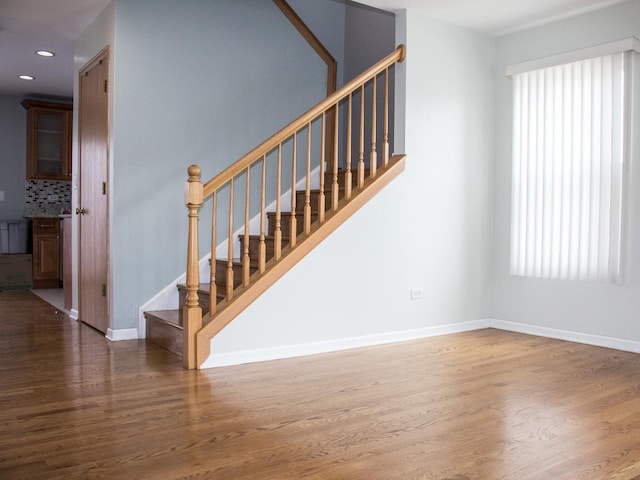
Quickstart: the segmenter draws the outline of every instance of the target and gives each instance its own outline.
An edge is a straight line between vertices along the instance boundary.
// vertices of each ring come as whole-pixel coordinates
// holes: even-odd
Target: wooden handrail
[[[406,53],[405,45],[399,45],[395,51],[356,77],[334,93],[322,101],[242,157],[236,162],[228,167],[204,185],[204,198],[208,198],[213,192],[227,183],[231,179],[249,167],[259,158],[275,149],[279,144],[287,139],[300,129],[344,98],[393,64],[404,60]]]
[[[189,217],[187,264],[187,298],[182,312],[183,328],[183,363],[186,368],[198,368],[209,350],[206,341],[232,320],[234,313],[242,310],[267,287],[267,282],[280,276],[352,212],[404,168],[404,156],[389,157],[389,69],[394,63],[405,60],[405,47],[401,45],[391,54],[352,80],[245,155],[204,185],[200,181],[200,167],[191,165],[185,193]],[[211,265],[209,292],[209,311],[204,317],[198,295],[199,286],[198,255],[199,250],[198,211],[210,195],[212,199]],[[226,225],[227,256],[226,263],[216,255],[216,230]],[[367,169],[364,158],[365,138],[365,121],[369,124],[370,152]],[[275,212],[267,212],[267,191],[267,177],[271,193],[275,187]],[[352,164],[352,134],[359,132],[357,167]],[[344,134],[345,160],[346,168],[339,170],[340,134]],[[365,92],[370,88],[371,110],[365,119]],[[384,89],[382,114],[378,113],[377,88]],[[234,240],[240,243],[240,264],[234,261]],[[359,119],[354,120],[354,99],[359,95]],[[252,211],[256,210],[259,202],[259,212],[254,217],[260,226],[251,226]],[[243,211],[239,226],[234,221],[236,208]],[[312,190],[312,155],[315,170],[313,176],[320,186]],[[290,198],[289,211],[281,204],[286,193]],[[346,121],[340,121],[340,105],[346,108]],[[290,174],[290,182],[283,184],[283,173]],[[384,85],[378,86],[379,76],[384,76]],[[378,166],[378,146],[383,158]],[[304,188],[300,190],[297,184],[304,180]],[[382,125],[382,136],[378,132],[378,125]],[[258,235],[252,235],[250,230],[258,230]],[[228,193],[228,206],[223,204]],[[217,279],[222,283],[218,292]],[[351,172],[355,166],[357,178]],[[267,213],[270,218],[267,232]]]
[[[273,0],[273,1],[307,42],[324,62],[327,66],[327,96],[335,92],[337,87],[337,63],[335,59],[331,54],[293,9],[285,0]]]

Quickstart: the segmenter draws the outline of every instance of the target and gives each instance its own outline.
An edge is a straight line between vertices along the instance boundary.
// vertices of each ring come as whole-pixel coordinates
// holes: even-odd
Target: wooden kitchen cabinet
[[[67,104],[34,100],[25,100],[21,103],[27,111],[27,179],[71,180],[71,158],[72,104]]]
[[[60,234],[60,220],[57,218],[50,218],[32,218],[33,250],[33,288],[60,288],[60,247],[61,243]]]
[[[72,258],[71,254],[72,234],[72,219],[71,215],[61,215],[62,241],[61,252],[62,250],[62,258],[61,262],[62,268],[62,278],[63,288],[64,306],[67,311],[72,310]]]

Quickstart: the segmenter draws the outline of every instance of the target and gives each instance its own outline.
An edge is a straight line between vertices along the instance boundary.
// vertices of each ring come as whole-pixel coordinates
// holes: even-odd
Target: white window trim
[[[640,40],[634,37],[630,37],[620,40],[606,43],[536,59],[513,64],[507,66],[505,76],[510,77],[516,74],[532,71],[555,66],[607,55],[629,51],[640,53]]]

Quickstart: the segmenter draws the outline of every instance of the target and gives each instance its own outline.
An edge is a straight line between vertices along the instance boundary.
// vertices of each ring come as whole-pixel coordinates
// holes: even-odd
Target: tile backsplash
[[[67,181],[41,180],[30,180],[26,182],[25,197],[25,217],[52,216],[56,216],[64,211],[69,213],[71,205],[71,183]]]

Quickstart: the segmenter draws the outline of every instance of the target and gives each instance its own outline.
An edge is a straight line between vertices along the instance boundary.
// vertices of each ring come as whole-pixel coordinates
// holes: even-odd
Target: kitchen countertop
[[[68,218],[72,216],[71,212],[65,214],[45,214],[27,215],[23,215],[23,218],[30,220],[34,218]]]

